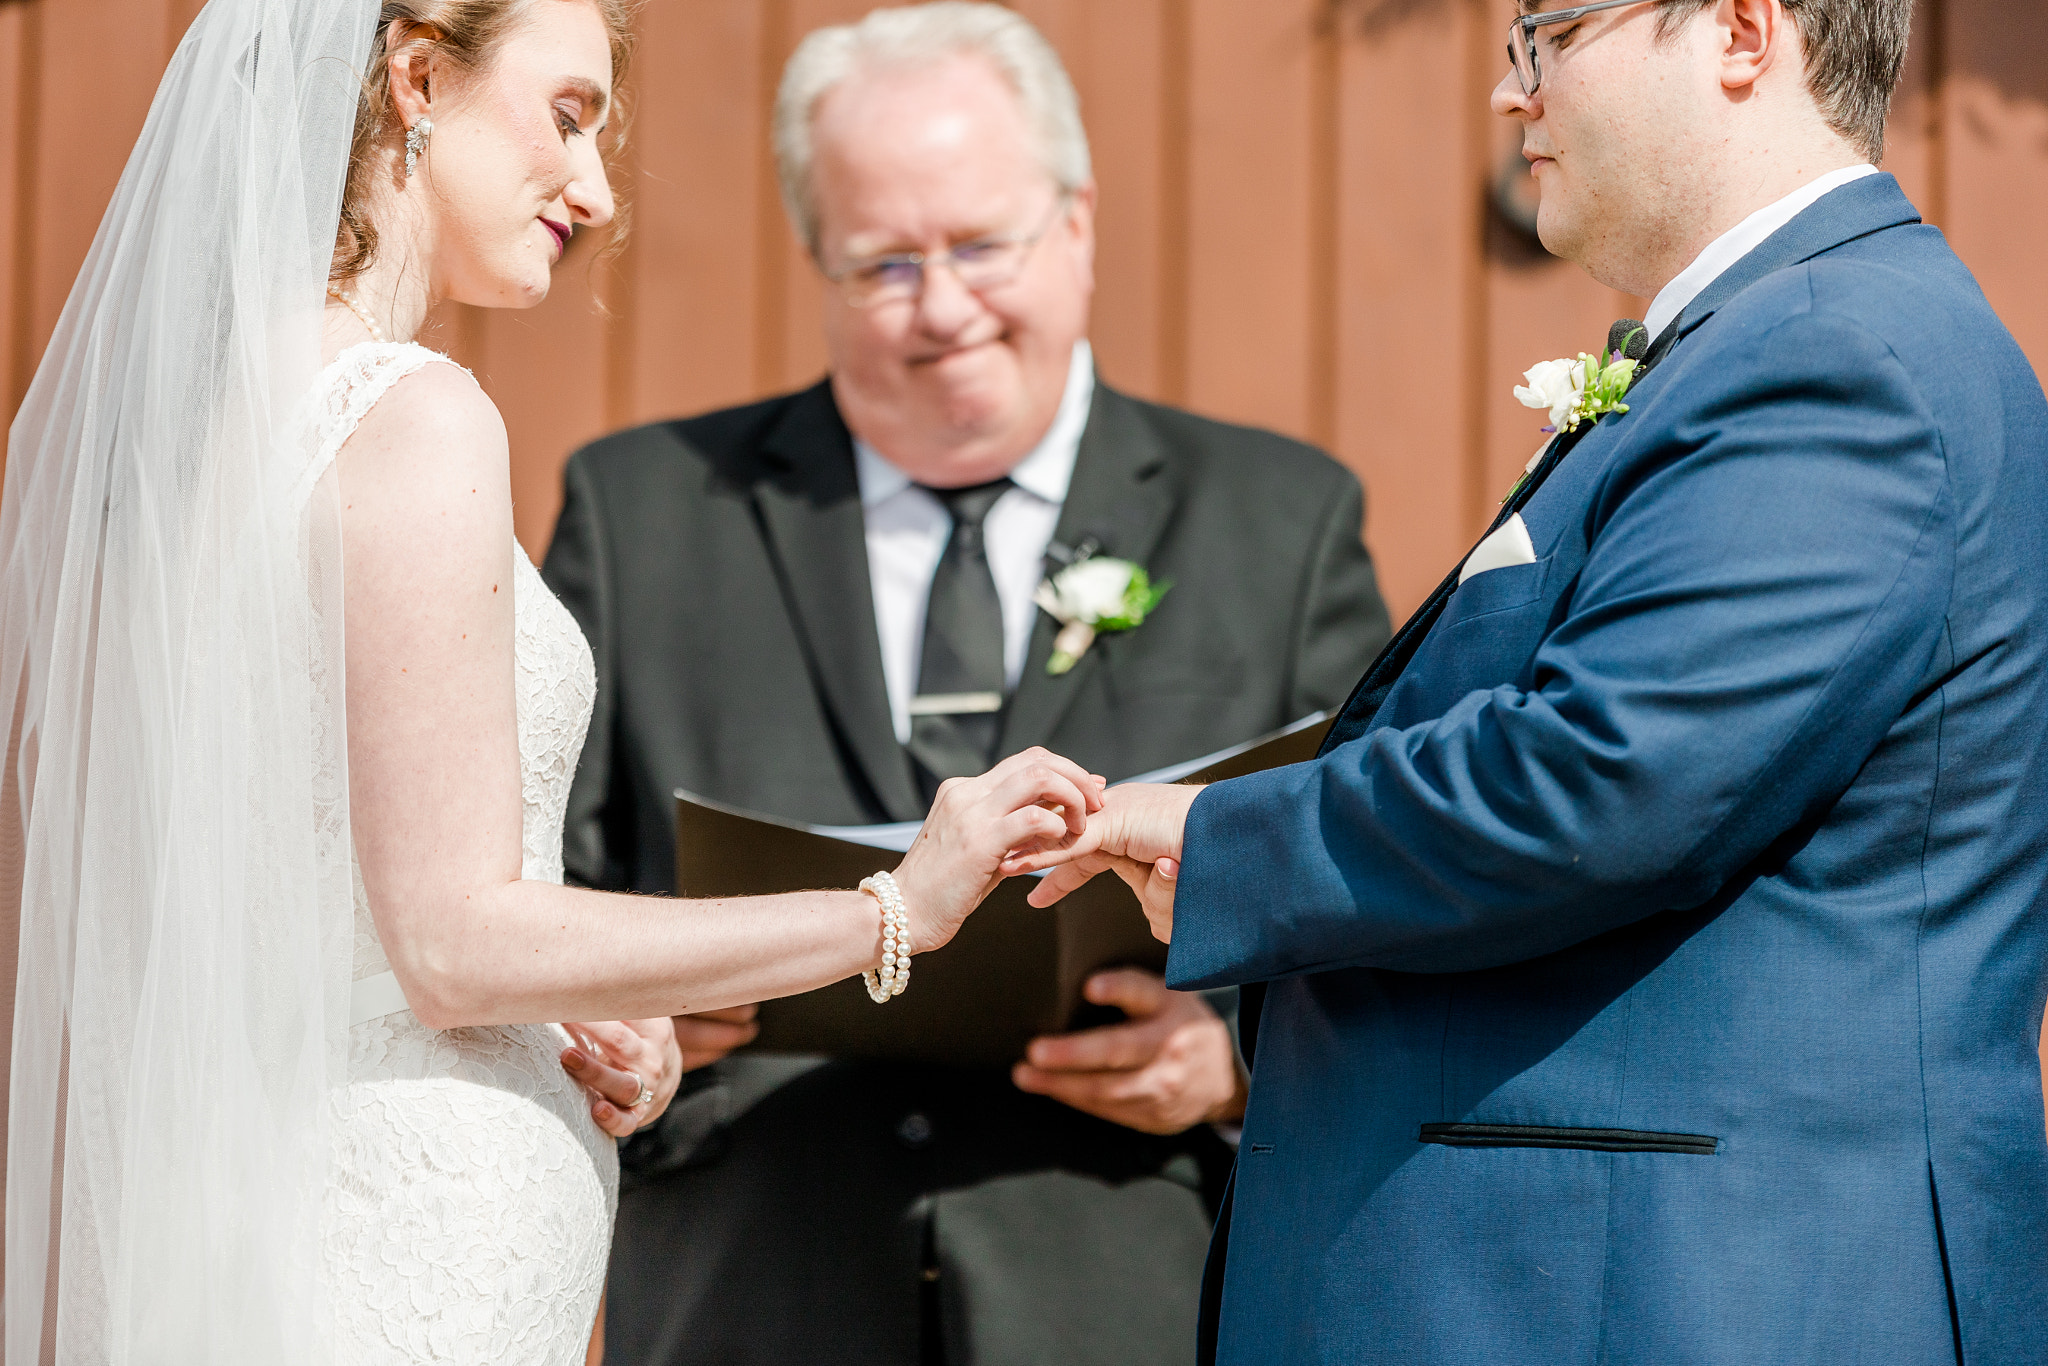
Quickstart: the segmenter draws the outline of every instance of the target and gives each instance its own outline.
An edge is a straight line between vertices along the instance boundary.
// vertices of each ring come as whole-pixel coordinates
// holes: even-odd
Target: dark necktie
[[[1462,560],[1387,645],[1363,677],[1326,736],[1319,752],[1325,752],[1362,735],[1377,711],[1442,614],[1457,586]],[[1542,461],[1507,499],[1486,534],[1490,534],[1526,506],[1573,448],[1598,425],[1595,420],[1553,440]],[[1638,320],[1624,319],[1610,327],[1607,353],[1619,352],[1642,362],[1635,383],[1665,357],[1678,336],[1679,324],[1675,321],[1652,343]]]
[[[927,490],[947,508],[954,526],[933,578],[928,603],[917,692],[911,703],[911,734],[908,749],[915,762],[920,787],[928,803],[946,778],[982,774],[993,762],[1006,688],[1003,611],[987,558],[983,527],[987,514],[1013,483],[1006,478],[967,488]]]

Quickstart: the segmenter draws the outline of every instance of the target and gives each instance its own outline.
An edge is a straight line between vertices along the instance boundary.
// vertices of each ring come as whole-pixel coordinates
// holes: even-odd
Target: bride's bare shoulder
[[[494,404],[467,372],[451,364],[432,362],[397,380],[364,416],[336,457],[345,530],[354,553],[386,551],[408,561],[420,558],[428,545],[465,554],[509,545],[512,526],[508,444],[504,423]]]
[[[476,469],[478,462],[503,466],[509,461],[505,425],[494,403],[466,370],[439,360],[418,367],[394,382],[365,414],[341,450],[342,461],[359,467],[395,457],[410,475],[432,477],[437,466],[449,466],[446,473]]]

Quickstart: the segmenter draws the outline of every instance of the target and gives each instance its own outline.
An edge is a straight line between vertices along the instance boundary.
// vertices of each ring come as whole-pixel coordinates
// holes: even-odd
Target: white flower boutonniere
[[[1605,362],[1593,355],[1581,353],[1576,360],[1561,359],[1543,362],[1525,373],[1526,386],[1516,386],[1515,397],[1529,408],[1549,410],[1550,425],[1545,432],[1570,433],[1584,421],[1595,420],[1608,413],[1627,413],[1629,409],[1623,401],[1640,363],[1616,354]]]
[[[1514,388],[1515,397],[1526,407],[1548,411],[1550,423],[1541,430],[1551,435],[1574,432],[1582,422],[1595,421],[1609,413],[1626,414],[1630,407],[1623,401],[1641,365],[1617,351],[1604,359],[1583,352],[1575,359],[1559,359],[1542,362],[1525,373],[1525,384]],[[1526,479],[1542,456],[1541,450],[1522,478]]]
[[[1099,556],[1076,562],[1040,584],[1033,600],[1062,626],[1046,671],[1055,677],[1070,671],[1091,646],[1099,633],[1131,630],[1141,625],[1172,587],[1170,582],[1153,585],[1145,569],[1131,561]]]

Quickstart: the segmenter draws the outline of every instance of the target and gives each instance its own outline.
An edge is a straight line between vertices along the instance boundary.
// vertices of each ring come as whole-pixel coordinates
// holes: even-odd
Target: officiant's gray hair
[[[985,60],[1009,83],[1038,142],[1044,167],[1063,191],[1079,191],[1091,178],[1091,159],[1076,92],[1055,50],[1028,20],[1001,5],[960,0],[939,0],[935,3],[876,9],[856,23],[820,28],[805,37],[788,61],[779,87],[773,115],[773,144],[783,201],[800,236],[814,255],[818,249],[819,217],[812,186],[813,118],[819,100],[853,75],[926,67],[963,54]]]

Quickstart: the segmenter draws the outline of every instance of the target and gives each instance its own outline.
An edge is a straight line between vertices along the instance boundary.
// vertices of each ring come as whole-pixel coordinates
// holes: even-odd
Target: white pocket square
[[[1520,514],[1515,514],[1480,543],[1469,556],[1462,568],[1459,577],[1460,586],[1475,575],[1496,569],[1535,562],[1537,558],[1526,526]]]

